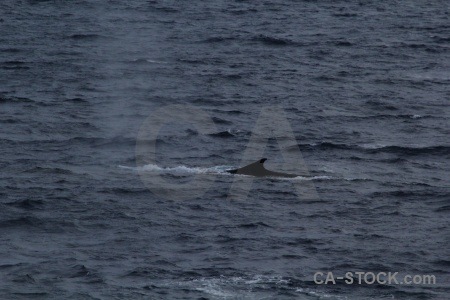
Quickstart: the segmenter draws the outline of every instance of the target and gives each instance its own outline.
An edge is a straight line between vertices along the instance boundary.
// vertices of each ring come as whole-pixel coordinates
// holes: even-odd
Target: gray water
[[[0,299],[447,299],[450,291],[449,224],[450,116],[450,4],[446,1],[188,1],[21,1],[3,0],[0,4],[0,206]],[[273,107],[281,108],[294,136],[272,134],[275,128],[265,130],[267,140],[256,145],[267,159],[266,167],[274,171],[282,167],[287,154],[299,153],[303,161],[290,166],[308,172],[293,180],[226,175],[225,169],[241,166],[261,113]],[[216,130],[206,134],[188,122],[176,119],[181,112],[174,111],[173,119],[162,125],[156,140],[143,142],[145,152],[156,144],[155,161],[143,164],[135,150],[146,119],[169,105],[180,105],[201,110],[213,120]],[[347,272],[398,272],[402,274],[434,274],[437,282],[433,285],[337,284],[319,285],[312,280],[315,271],[343,276]],[[176,193],[168,185],[191,187],[187,193]],[[206,191],[196,189],[206,181],[209,187]],[[162,184],[148,187],[144,179]],[[301,195],[307,185],[310,193]],[[240,183],[247,182],[247,191]]]

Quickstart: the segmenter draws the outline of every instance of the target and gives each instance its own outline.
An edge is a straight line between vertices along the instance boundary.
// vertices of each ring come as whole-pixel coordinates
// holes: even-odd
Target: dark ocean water
[[[446,1],[174,1],[48,1],[2,0],[0,4],[0,283],[0,299],[449,299],[450,289],[450,2]],[[301,153],[304,162],[290,167],[308,172],[293,180],[225,175],[223,170],[246,163],[245,153],[262,110],[275,106],[283,109],[295,139],[275,133],[272,127],[264,131],[269,143],[257,143],[271,170],[281,169],[286,153]],[[184,105],[187,112],[194,107],[209,116],[216,128],[207,134],[180,118],[182,111],[173,111],[173,119],[163,125],[155,141],[143,141],[144,155],[156,146],[153,164],[141,164],[138,136],[146,119],[169,105]],[[319,270],[341,276],[347,272],[398,272],[402,274],[435,274],[436,285],[329,284],[315,285],[312,275]],[[144,185],[146,179],[157,183],[150,187]],[[312,193],[300,195],[307,185]],[[177,186],[187,187],[185,192],[175,191]],[[210,189],[198,190],[206,182]]]

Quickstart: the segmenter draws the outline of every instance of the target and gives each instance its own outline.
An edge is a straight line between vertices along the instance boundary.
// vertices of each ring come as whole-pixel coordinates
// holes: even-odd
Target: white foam
[[[167,62],[154,60],[150,59],[142,58],[138,58],[140,59],[136,59],[132,60],[132,62],[137,63],[141,62],[145,62],[155,64],[167,64]]]
[[[204,174],[211,173],[216,173],[218,174],[220,173],[229,174],[224,171],[234,168],[231,166],[226,166],[202,167],[190,167],[182,165],[174,167],[161,167],[157,165],[153,164],[150,164],[142,166],[135,167],[123,166],[119,165],[119,168],[127,169],[137,171],[155,172],[172,173]]]
[[[196,282],[202,284],[200,285],[202,286],[194,288],[197,290],[215,296],[228,298],[229,297],[233,297],[237,296],[233,293],[222,290],[224,289],[220,286],[226,285],[219,279],[209,279],[201,278],[203,279],[199,279],[193,280],[194,285],[196,285]]]
[[[149,59],[146,59],[147,62],[152,63],[162,64],[166,64],[168,62],[158,61],[153,60]]]
[[[360,147],[364,149],[370,149],[372,150],[377,149],[381,149],[385,147],[387,147],[387,145],[383,144],[362,144]]]
[[[298,286],[292,286],[291,280],[278,276],[255,275],[253,276],[244,278],[239,276],[225,277],[227,276],[211,277],[204,277],[181,281],[165,280],[153,283],[158,286],[169,287],[181,287],[202,292],[216,299],[260,299],[273,298],[277,292],[273,288],[273,284],[279,285],[284,289],[292,290],[305,296],[323,299],[348,299],[342,296],[333,295],[310,288]],[[258,293],[253,289],[258,286]]]

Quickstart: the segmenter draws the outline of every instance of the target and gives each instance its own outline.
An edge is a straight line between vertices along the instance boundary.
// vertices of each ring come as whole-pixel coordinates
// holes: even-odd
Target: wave
[[[0,95],[0,103],[36,103],[36,101],[34,101],[31,99],[24,97],[8,97]]]
[[[273,298],[268,296],[272,295],[276,298],[284,298],[283,295],[292,298],[297,298],[300,296],[306,297],[334,299],[339,299],[341,298],[325,292],[319,292],[315,289],[311,288],[311,284],[307,281],[300,280],[293,278],[274,275],[253,275],[248,276],[230,275],[228,276],[222,275],[220,276],[202,277],[192,278],[185,280],[164,279],[151,282],[149,288],[156,289],[160,288],[169,289],[195,290],[203,293],[209,297],[225,299],[240,299]]]
[[[242,228],[248,228],[265,227],[272,227],[267,224],[263,222],[258,222],[254,223],[250,223],[240,224],[235,227]]]
[[[66,102],[79,103],[89,103],[89,101],[85,99],[79,97],[75,97],[73,98],[69,98],[62,100]]]
[[[13,282],[22,283],[20,284],[32,283],[32,284],[36,283],[36,281],[34,277],[29,274],[24,274],[26,275],[21,275],[13,279]],[[29,295],[29,293],[26,294]]]
[[[263,35],[259,35],[255,37],[251,40],[261,42],[268,45],[279,46],[296,45],[294,44],[296,43],[289,39],[280,38],[269,36]]]
[[[233,122],[220,118],[216,117],[212,117],[212,119],[214,122],[214,123],[218,124],[222,124],[231,125],[232,123]]]
[[[216,36],[215,37],[211,37],[204,40],[201,42],[208,43],[218,43],[228,41],[234,40],[236,38],[232,37]]]
[[[429,154],[432,155],[448,155],[450,152],[450,146],[433,146],[417,147],[395,146],[383,146],[379,147],[369,148],[361,147],[367,151],[367,152],[372,153],[384,152],[387,153],[393,153],[409,155]]]
[[[240,110],[226,110],[212,109],[211,111],[213,112],[229,114],[233,115],[244,114],[245,114],[245,112]]]
[[[4,49],[0,49],[0,52],[9,53],[19,53],[24,51],[23,49],[15,48],[2,48]]]
[[[211,134],[210,135],[210,136],[215,137],[225,138],[234,137],[235,135],[229,130],[225,131],[219,132]]]
[[[15,201],[17,202],[12,202],[4,203],[7,205],[24,209],[31,209],[29,210],[36,209],[41,209],[44,205],[44,201],[40,200],[26,199],[25,200]],[[22,220],[25,222],[26,222],[26,220]]]
[[[445,37],[433,36],[432,38],[434,39],[436,43],[448,44],[450,41],[450,37]]]
[[[320,120],[327,119],[333,119],[337,117],[344,120],[349,121],[358,121],[358,122],[362,120],[374,120],[397,119],[433,119],[443,119],[442,117],[429,115],[409,114],[385,114],[363,115],[343,115],[338,114],[334,115],[330,115],[326,116],[321,115],[316,117]]]
[[[372,154],[381,153],[390,153],[408,155],[418,155],[422,154],[435,155],[448,155],[450,152],[450,146],[443,145],[429,146],[418,147],[408,146],[387,145],[381,144],[348,144],[328,142],[319,142],[321,143],[301,144],[293,146],[287,148],[287,150],[295,150],[296,152],[298,146],[303,150],[351,150],[360,151]]]
[[[450,205],[446,205],[441,207],[440,207],[436,209],[435,208],[435,212],[450,212]]]
[[[34,168],[24,171],[24,173],[37,173],[50,174],[54,174],[67,175],[74,174],[72,171],[65,169],[54,167],[55,168],[47,167],[34,167]]]
[[[136,139],[132,138],[122,137],[117,136],[109,138],[97,137],[75,137],[66,139],[62,138],[48,139],[38,139],[40,138],[33,139],[29,138],[25,139],[1,139],[0,137],[0,142],[14,145],[17,144],[50,144],[73,145],[89,145],[93,147],[99,147],[124,145],[135,146],[136,144]],[[141,142],[154,142],[152,141],[145,141],[145,140]],[[90,125],[89,123],[83,123],[85,124]]]
[[[143,58],[138,58],[140,59],[136,59],[129,62],[134,63],[143,63],[160,64],[168,64],[166,63],[168,62],[155,60]]]
[[[28,62],[20,61],[5,61],[7,62],[3,62],[0,64],[2,69],[7,69],[5,70],[12,69],[29,69],[31,68],[25,65],[29,63]]]
[[[334,45],[340,47],[349,47],[354,45],[352,43],[348,41],[342,40],[343,41],[338,41],[334,42]]]
[[[355,13],[334,13],[333,16],[340,17],[356,17],[359,15]]]
[[[44,218],[40,217],[36,217],[29,215],[23,216],[11,219],[7,219],[0,221],[0,229],[6,229],[10,230],[12,229],[38,231],[44,231],[50,233],[65,233],[69,232],[78,231],[76,224],[71,221],[65,220],[63,219],[59,221],[55,219]],[[43,205],[36,201],[34,203],[28,204],[23,202],[13,203],[7,203],[10,205],[20,208],[28,210],[38,209]]]
[[[388,103],[381,101],[371,100],[369,100],[365,102],[365,104],[374,109],[381,110],[387,110],[391,111],[398,110],[398,107],[397,107],[390,103]]]
[[[10,118],[6,119],[0,120],[0,123],[6,124],[10,124],[23,123],[22,121],[16,119]]]
[[[102,36],[95,34],[72,34],[74,35],[70,35],[69,38],[77,40],[93,40],[97,39]]]
[[[210,136],[215,137],[226,138],[233,137],[243,132],[241,130],[231,129],[227,129],[227,130],[215,133],[209,134]]]
[[[20,217],[13,219],[6,220],[2,220],[0,223],[0,228],[13,228],[17,227],[21,228],[28,227],[35,227],[38,225],[42,224],[42,220],[39,219],[34,217],[28,216],[23,216],[25,217]]]

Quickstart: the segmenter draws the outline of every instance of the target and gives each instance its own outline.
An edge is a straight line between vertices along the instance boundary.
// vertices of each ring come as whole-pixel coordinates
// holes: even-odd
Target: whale
[[[264,166],[264,162],[268,159],[266,158],[261,158],[261,159],[255,162],[240,168],[236,169],[227,170],[225,171],[232,174],[251,175],[249,176],[262,177],[276,177],[293,178],[299,176],[299,175],[292,174],[267,170]]]

